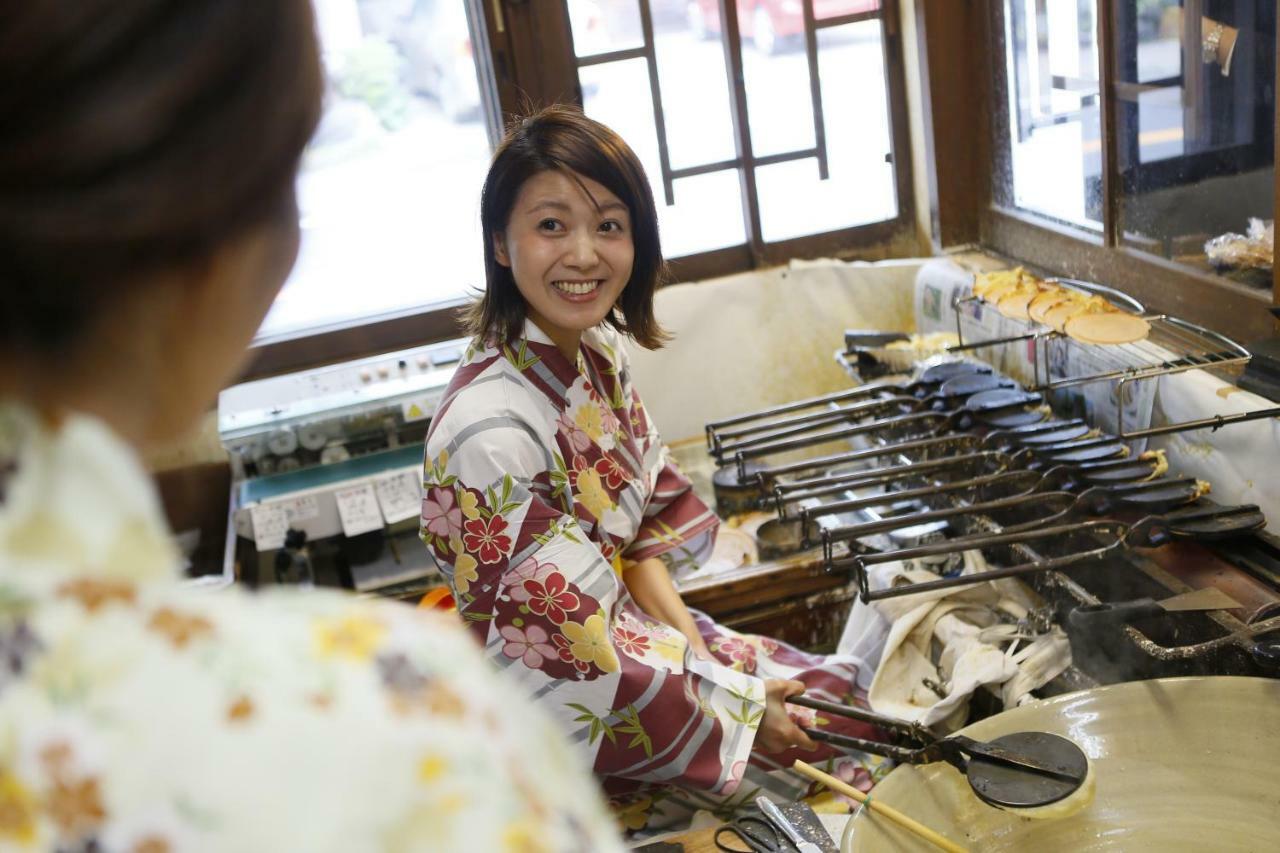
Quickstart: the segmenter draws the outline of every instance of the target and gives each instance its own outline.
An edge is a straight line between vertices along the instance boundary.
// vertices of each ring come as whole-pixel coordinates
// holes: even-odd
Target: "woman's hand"
[[[785,699],[805,692],[805,684],[799,681],[791,680],[766,679],[765,683],[766,705],[764,714],[757,732],[755,743],[758,750],[765,753],[779,753],[791,747],[797,747],[807,750],[814,750],[818,746],[791,719],[785,707]]]
[[[704,638],[695,630],[684,632],[690,648],[695,657],[712,662],[719,662],[711,652]]]

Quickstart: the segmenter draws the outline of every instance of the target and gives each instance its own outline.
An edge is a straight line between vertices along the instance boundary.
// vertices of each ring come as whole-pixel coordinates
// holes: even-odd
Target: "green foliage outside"
[[[390,42],[378,37],[366,37],[361,44],[347,53],[342,75],[337,84],[338,90],[343,96],[365,102],[374,112],[384,127],[394,131],[404,126],[408,116],[409,98],[401,82],[401,68],[403,60],[399,52]]]

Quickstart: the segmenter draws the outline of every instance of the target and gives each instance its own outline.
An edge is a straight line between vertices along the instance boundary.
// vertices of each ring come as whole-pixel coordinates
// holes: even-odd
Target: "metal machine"
[[[224,390],[219,398],[218,431],[232,466],[231,518],[224,577],[254,585],[274,583],[311,583],[390,595],[411,595],[440,581],[437,568],[416,537],[421,504],[422,449],[427,428],[461,359],[467,342],[455,340],[246,383]]]
[[[1063,389],[1099,384],[1121,396],[1127,385],[1191,370],[1244,370],[1252,353],[1231,340],[1178,318],[1147,314],[1151,336],[1139,344],[1091,349],[1090,372],[1062,377],[1050,373],[1055,348],[1076,345],[1056,332],[1032,326],[1011,336],[975,341],[962,330],[949,358],[1011,343],[1027,350],[1033,381],[1021,386],[977,360],[919,365],[912,379],[865,381],[867,362],[851,343],[836,357],[861,384],[848,390],[708,424],[707,445],[719,467],[712,480],[718,508],[725,517],[761,509],[773,517],[754,529],[761,559],[778,560],[796,577],[827,572],[869,602],[1014,576],[1024,579],[1044,601],[1046,615],[1064,622],[1076,663],[1053,689],[1064,690],[1138,678],[1208,674],[1269,675],[1280,673],[1280,539],[1261,530],[1267,521],[1257,506],[1222,506],[1206,497],[1207,483],[1168,471],[1162,455],[1142,452],[1140,442],[1150,437],[1280,417],[1280,406],[1146,427],[1128,422],[1120,405],[1113,433],[1045,406]],[[1150,598],[1154,601],[1212,588],[1227,593],[1234,606],[1145,612],[1104,624],[1065,618],[1103,603]],[[875,589],[869,582],[872,566],[904,560],[925,560],[941,575],[936,581]],[[966,550],[982,552],[992,568],[984,574],[958,575]],[[715,614],[737,628],[733,615]]]

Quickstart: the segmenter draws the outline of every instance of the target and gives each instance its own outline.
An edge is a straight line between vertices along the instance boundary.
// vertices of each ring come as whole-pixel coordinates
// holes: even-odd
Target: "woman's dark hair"
[[[653,315],[653,293],[665,274],[653,195],[639,159],[623,139],[607,127],[587,117],[577,108],[553,105],[512,124],[494,156],[482,191],[481,212],[487,290],[478,300],[464,310],[463,321],[468,331],[482,340],[505,342],[521,336],[527,309],[509,268],[497,262],[493,239],[506,230],[514,203],[523,184],[537,173],[554,170],[572,172],[602,184],[628,207],[632,226],[634,261],[631,276],[606,322],[647,348],[656,349],[669,339]]]
[[[226,242],[286,211],[300,156],[318,120],[323,83],[310,4],[305,0],[31,0],[6,4],[0,35],[0,308],[0,349],[57,351],[144,273],[203,262]]]

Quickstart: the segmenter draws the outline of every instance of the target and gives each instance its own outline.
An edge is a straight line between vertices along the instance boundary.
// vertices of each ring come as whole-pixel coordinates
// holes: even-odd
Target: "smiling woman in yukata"
[[[791,800],[805,793],[807,782],[785,770],[795,757],[833,762],[835,772],[868,788],[878,759],[845,756],[814,744],[790,716],[805,712],[783,701],[801,692],[835,701],[864,701],[855,684],[860,662],[853,657],[808,655],[768,638],[739,635],[688,609],[675,589],[663,558],[699,559],[710,553],[718,521],[670,459],[633,386],[621,334],[652,350],[667,338],[653,316],[653,294],[663,269],[653,197],[638,158],[618,135],[570,108],[550,108],[514,126],[494,157],[481,200],[488,288],[466,318],[475,338],[442,402],[427,439],[422,535],[451,583],[459,612],[482,642],[488,656],[529,692],[587,752],[608,793],[628,802],[622,813],[630,828],[668,824],[695,808],[732,809],[760,792]],[[812,719],[803,722],[874,738],[871,729],[845,719]]]

